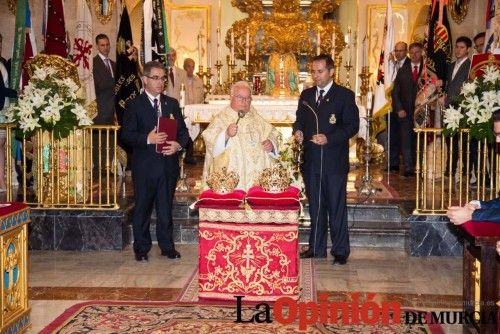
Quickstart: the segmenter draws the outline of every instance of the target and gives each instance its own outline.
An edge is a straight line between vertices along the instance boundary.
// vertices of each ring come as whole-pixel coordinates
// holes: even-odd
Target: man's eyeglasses
[[[157,76],[146,76],[146,77],[155,81],[159,81],[160,80],[164,82],[165,82],[169,79],[165,76],[161,77]]]
[[[240,102],[246,103],[250,103],[252,100],[252,98],[250,97],[246,98],[248,97],[243,97],[239,95],[233,95],[233,97],[234,97]]]

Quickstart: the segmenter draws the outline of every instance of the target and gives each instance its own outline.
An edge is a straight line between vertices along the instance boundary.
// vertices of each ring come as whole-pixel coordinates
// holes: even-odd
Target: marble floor
[[[92,252],[29,251],[29,293],[32,327],[29,333],[37,333],[67,308],[79,302],[89,300],[137,300],[166,301],[176,299],[196,267],[198,259],[197,245],[178,245],[178,249],[182,255],[181,260],[169,260],[161,256],[158,247],[153,246],[148,262],[136,262],[130,247],[122,251]],[[315,260],[315,280],[318,293],[326,292],[343,300],[349,300],[351,292],[376,292],[376,300],[397,300],[404,306],[438,310],[449,309],[459,309],[461,305],[462,283],[462,259],[443,257],[409,257],[403,249],[353,248],[348,263],[344,266],[332,266],[331,258]],[[461,328],[447,327],[446,333],[461,333]]]

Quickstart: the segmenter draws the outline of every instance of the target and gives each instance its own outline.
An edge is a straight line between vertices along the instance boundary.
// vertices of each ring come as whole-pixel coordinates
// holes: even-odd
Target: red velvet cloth
[[[21,202],[11,202],[9,203],[0,203],[0,217],[1,217],[20,210],[25,209],[28,207],[27,205]],[[5,204],[9,204],[8,206],[4,206]]]
[[[199,298],[234,301],[234,295],[245,296],[245,301],[273,301],[283,296],[298,298],[299,290],[298,243],[298,224],[248,223],[237,223],[210,221],[200,221],[199,226]]]
[[[284,192],[272,193],[264,191],[261,186],[254,186],[249,189],[247,195],[247,201],[250,205],[263,206],[284,206],[297,205],[299,202],[300,191],[298,188],[291,186]]]
[[[469,221],[461,225],[464,230],[471,235],[475,237],[500,237],[500,224],[496,223],[489,222],[483,221]]]
[[[223,194],[217,193],[210,189],[209,189],[200,193],[198,202],[196,204],[197,207],[208,205],[209,206],[213,205],[230,206],[238,206],[243,203],[246,195],[245,191],[237,189],[230,193]]]

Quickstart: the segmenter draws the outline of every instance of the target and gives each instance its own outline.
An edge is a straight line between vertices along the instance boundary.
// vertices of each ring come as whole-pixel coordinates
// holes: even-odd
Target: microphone
[[[316,134],[319,134],[319,126],[318,117],[316,111],[309,105],[307,101],[303,100],[302,99],[302,104],[305,106],[314,114],[316,122]]]
[[[236,126],[240,120],[241,119],[245,117],[246,113],[243,111],[238,111],[238,120],[236,122]]]

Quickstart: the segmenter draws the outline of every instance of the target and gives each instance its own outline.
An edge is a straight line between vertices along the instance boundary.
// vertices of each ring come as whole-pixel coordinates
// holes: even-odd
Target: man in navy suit
[[[148,260],[148,254],[152,244],[149,229],[153,203],[157,213],[156,235],[162,255],[172,259],[180,258],[179,252],[175,250],[173,238],[172,204],[177,180],[179,175],[178,152],[187,144],[189,135],[182,116],[178,101],[163,94],[164,84],[167,79],[164,66],[160,62],[153,61],[145,64],[143,77],[144,87],[144,92],[128,103],[124,115],[122,134],[122,141],[133,149],[131,166],[134,185],[135,203],[133,218],[134,252],[137,261]],[[177,122],[177,140],[169,140],[166,133],[158,132],[156,128],[160,114],[164,117],[175,118]],[[156,153],[156,144],[168,143],[161,153]]]
[[[333,264],[345,264],[350,252],[347,218],[346,194],[347,176],[349,169],[349,139],[358,132],[359,124],[359,112],[355,102],[354,92],[333,83],[334,65],[332,58],[327,55],[320,55],[313,58],[312,63],[312,76],[316,86],[303,91],[300,97],[293,130],[295,139],[304,144],[304,158],[303,173],[311,220],[311,233],[309,239],[309,249],[300,254],[300,258],[327,257],[327,232],[329,226],[332,245],[331,253],[334,257]]]
[[[399,165],[399,155],[401,150],[405,167],[404,176],[415,176],[416,145],[415,134],[413,130],[414,124],[413,120],[415,107],[415,102],[419,86],[419,82],[423,68],[422,55],[423,45],[419,43],[412,43],[409,48],[410,56],[410,62],[404,63],[397,73],[394,83],[394,87],[392,93],[392,111],[389,117],[391,117],[391,130],[397,130],[391,133],[392,140],[399,140],[400,151],[391,148],[390,164],[393,170]]]
[[[448,208],[447,215],[450,221],[456,225],[462,224],[468,221],[485,221],[497,223],[500,223],[500,197],[489,201],[482,201],[474,200],[462,207],[458,206],[452,206]],[[500,109],[494,112],[492,117],[493,121],[493,127],[497,145],[500,145]]]

